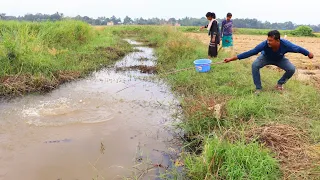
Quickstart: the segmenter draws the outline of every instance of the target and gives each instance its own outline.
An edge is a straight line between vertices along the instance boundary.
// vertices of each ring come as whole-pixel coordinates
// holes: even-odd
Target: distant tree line
[[[39,13],[37,14],[27,14],[23,16],[17,16],[19,17],[12,16],[8,16],[4,13],[0,13],[0,20],[8,20],[31,21],[35,21],[39,22],[44,21],[58,21],[64,19],[72,19],[84,21],[92,25],[106,25],[110,22],[113,22],[114,25],[124,24],[126,25],[130,24],[145,25],[149,25],[178,24],[182,26],[201,26],[207,23],[206,17],[200,18],[193,18],[187,17],[179,19],[172,18],[168,19],[152,18],[147,19],[141,18],[137,18],[133,19],[127,16],[122,20],[114,16],[110,17],[105,17],[91,18],[87,16],[65,17],[64,14],[58,12],[52,15]],[[239,28],[269,29],[290,30],[296,29],[299,25],[295,24],[290,21],[282,23],[272,23],[267,21],[263,22],[256,19],[251,19],[247,18],[245,19],[241,19],[235,18],[237,19],[233,19],[234,27]],[[318,25],[308,25],[316,32],[320,32],[320,24]],[[219,23],[223,19],[218,19]]]

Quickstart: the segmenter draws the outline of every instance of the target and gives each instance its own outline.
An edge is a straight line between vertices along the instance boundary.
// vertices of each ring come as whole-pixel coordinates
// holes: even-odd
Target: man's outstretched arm
[[[265,41],[261,43],[253,49],[246,52],[240,54],[234,57],[225,59],[224,61],[227,63],[233,61],[238,60],[245,59],[252,56],[257,54],[263,50],[266,44],[266,41]]]
[[[289,48],[289,52],[298,53],[300,53],[306,56],[308,56],[311,60],[314,56],[313,53],[310,52],[304,48],[301,47],[288,41],[287,40],[287,45]]]

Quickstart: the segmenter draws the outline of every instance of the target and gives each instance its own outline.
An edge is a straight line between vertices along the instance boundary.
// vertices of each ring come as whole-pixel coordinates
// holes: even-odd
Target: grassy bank
[[[307,85],[296,80],[290,80],[286,86],[286,91],[282,94],[273,90],[275,84],[282,73],[269,69],[262,69],[262,80],[265,90],[259,97],[252,94],[254,88],[251,77],[251,62],[245,60],[227,64],[217,65],[208,73],[197,73],[193,70],[184,71],[164,76],[170,84],[173,90],[180,95],[186,121],[179,123],[177,127],[183,129],[186,153],[185,157],[186,173],[189,179],[278,179],[284,178],[293,179],[316,179],[319,174],[319,169],[320,115],[320,94],[312,85]],[[188,39],[174,28],[164,27],[131,27],[112,28],[115,34],[131,35],[138,35],[141,40],[146,40],[151,44],[155,45],[158,58],[158,70],[160,75],[174,70],[191,67],[195,59],[207,57],[207,47],[196,40]],[[229,54],[220,52],[219,58],[214,61],[221,61]]]
[[[7,21],[0,21],[0,96],[14,95],[32,92],[40,92],[52,90],[60,84],[83,76],[90,72],[100,68],[116,60],[130,50],[130,46],[121,40],[119,36],[115,36],[109,31],[99,31],[94,29],[86,23],[75,21],[67,21],[38,23]]]

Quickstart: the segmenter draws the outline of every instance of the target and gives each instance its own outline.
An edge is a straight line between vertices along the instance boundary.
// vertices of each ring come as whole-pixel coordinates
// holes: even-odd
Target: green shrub
[[[292,35],[299,36],[308,36],[312,37],[316,35],[313,34],[313,31],[311,27],[307,26],[301,26],[297,27],[294,31],[291,32]]]
[[[200,156],[187,156],[185,163],[189,178],[196,180],[211,179],[232,179],[269,180],[278,179],[281,175],[279,167],[279,163],[270,155],[269,151],[265,149],[258,144],[254,143],[247,144],[240,142],[234,144],[214,138],[208,138],[205,142],[204,150]]]

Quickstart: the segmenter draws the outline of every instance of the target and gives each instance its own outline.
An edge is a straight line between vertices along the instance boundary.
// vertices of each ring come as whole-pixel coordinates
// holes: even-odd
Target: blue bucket
[[[195,67],[197,72],[206,72],[210,71],[211,67],[211,63],[213,62],[209,59],[197,59],[199,60],[195,60],[194,63]]]

